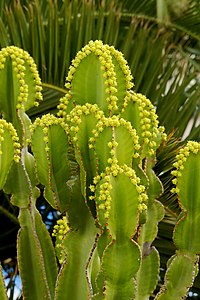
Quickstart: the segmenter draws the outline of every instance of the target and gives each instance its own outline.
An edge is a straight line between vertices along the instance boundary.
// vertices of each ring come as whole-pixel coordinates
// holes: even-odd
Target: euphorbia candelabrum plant
[[[2,49],[0,53],[0,108],[1,112],[0,127],[0,188],[11,195],[11,203],[19,208],[20,229],[17,240],[17,254],[24,299],[42,300],[47,299],[63,300],[68,299],[73,300],[100,299],[114,300],[148,299],[156,287],[159,273],[159,252],[151,245],[157,234],[157,225],[164,217],[164,206],[157,200],[162,192],[162,185],[153,170],[156,160],[156,151],[166,137],[158,122],[154,107],[146,97],[131,90],[133,86],[129,68],[122,54],[113,47],[105,45],[100,41],[92,41],[80,51],[72,62],[66,81],[67,94],[60,101],[57,116],[48,114],[36,119],[33,125],[25,112],[41,99],[41,84],[35,64],[27,52],[13,46]],[[181,213],[175,227],[173,239],[177,249],[175,254],[168,263],[164,284],[155,299],[183,299],[198,272],[198,255],[200,251],[200,236],[198,230],[200,222],[200,190],[198,182],[200,175],[200,143],[190,141],[178,153],[173,173],[174,192],[178,194]],[[56,238],[55,250],[48,232],[35,205],[39,194],[38,183],[44,185],[44,196],[51,206],[66,215],[57,222],[53,234]],[[1,299],[7,299],[1,279]],[[59,262],[57,265],[56,254]]]

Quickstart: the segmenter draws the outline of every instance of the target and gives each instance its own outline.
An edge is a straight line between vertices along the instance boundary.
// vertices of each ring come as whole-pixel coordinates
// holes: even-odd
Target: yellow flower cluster
[[[159,127],[158,117],[155,111],[155,109],[153,105],[150,100],[145,97],[144,95],[137,93],[127,93],[124,104],[124,107],[122,111],[123,112],[126,106],[132,101],[132,102],[137,104],[140,120],[140,126],[141,132],[142,132],[140,137],[141,141],[141,143],[144,147],[147,146],[148,148],[148,154],[153,156],[154,155],[156,150],[159,145],[161,139],[166,141],[166,134],[164,134],[164,127],[161,126]]]
[[[130,178],[131,181],[134,186],[135,184],[137,192],[139,193],[138,200],[139,201],[138,210],[141,212],[147,209],[147,205],[146,204],[148,200],[148,197],[145,190],[145,186],[141,185],[140,182],[140,178],[137,177],[135,171],[129,167],[125,165],[122,167],[125,175]]]
[[[3,119],[0,119],[0,155],[2,155],[2,142],[4,141],[6,133],[6,131],[8,131],[12,139],[13,143],[14,151],[14,155],[13,159],[15,162],[19,162],[20,158],[21,150],[20,151],[21,145],[20,147],[19,139],[17,135],[17,133],[15,129],[12,124],[12,123],[7,122]]]
[[[62,118],[66,117],[67,113],[67,107],[69,103],[69,101],[72,97],[71,93],[68,91],[65,96],[60,99],[60,102],[57,107],[59,111],[58,110],[57,116],[60,117],[64,117]]]
[[[60,100],[60,104],[58,106],[59,111],[57,115],[64,117],[66,114],[66,109],[68,105],[69,101],[72,97],[72,91],[71,91],[73,83],[73,79],[74,75],[82,60],[89,55],[95,55],[98,59],[100,63],[100,67],[102,72],[102,77],[104,78],[106,98],[106,102],[108,103],[108,109],[110,112],[114,111],[118,109],[117,103],[118,99],[116,95],[117,93],[117,79],[116,75],[115,66],[113,60],[117,61],[121,70],[124,75],[124,79],[128,90],[132,88],[133,85],[132,80],[132,76],[129,68],[126,61],[123,56],[123,54],[115,49],[115,48],[108,45],[104,45],[101,41],[97,40],[95,41],[91,41],[77,53],[76,57],[72,61],[68,74],[66,78],[66,82],[65,86],[68,91],[66,95]]]
[[[78,133],[80,129],[80,125],[82,122],[82,116],[87,115],[92,115],[98,120],[100,120],[104,118],[104,112],[99,109],[97,104],[92,104],[86,103],[86,104],[81,106],[79,105],[76,106],[70,113],[67,117],[67,121],[70,125],[70,131],[72,132],[73,136],[73,141],[76,142],[78,141]]]
[[[56,237],[56,245],[57,251],[58,249],[60,254],[59,256],[59,260],[60,264],[62,264],[64,260],[65,256],[65,253],[62,248],[62,242],[66,234],[69,232],[70,228],[68,224],[66,216],[62,217],[64,218],[58,220],[56,225],[54,226],[52,234],[53,237]]]
[[[200,143],[199,143],[195,141],[188,141],[186,145],[181,149],[180,150],[176,157],[176,161],[173,165],[173,167],[176,169],[171,172],[171,174],[176,177],[171,182],[177,186],[171,190],[172,193],[179,193],[179,188],[177,187],[178,180],[182,175],[182,170],[184,170],[184,166],[190,154],[191,153],[195,154],[200,153]]]
[[[120,67],[124,75],[124,76],[126,83],[126,89],[129,90],[134,86],[133,81],[132,83],[133,78],[129,67],[126,60],[125,59],[122,53],[114,48],[115,47],[111,46],[106,45],[107,48],[108,46],[111,53],[115,58],[119,64]]]
[[[25,71],[26,73],[28,69],[32,75],[33,79],[33,81],[35,84],[35,97],[36,99],[34,105],[37,106],[39,105],[38,101],[42,100],[42,96],[41,91],[42,89],[41,82],[37,69],[36,65],[33,60],[29,53],[15,46],[9,46],[0,50],[0,70],[4,70],[6,62],[9,57],[11,58],[13,71],[16,73],[16,77],[18,78],[20,87],[19,88],[19,94],[18,96],[16,108],[19,109],[24,109],[24,104],[27,102],[28,98],[28,85],[25,80]]]
[[[105,182],[100,185],[100,189],[98,199],[96,201],[97,204],[99,209],[104,211],[104,216],[106,220],[109,216],[109,211],[111,208],[111,197],[110,192],[112,188],[112,186],[110,182],[110,175],[109,177],[108,175],[104,177],[105,181]]]
[[[96,199],[95,200],[96,204],[98,208],[99,209],[104,211],[104,215],[105,219],[108,219],[109,215],[109,211],[111,208],[111,197],[110,192],[112,188],[112,186],[110,182],[111,178],[111,173],[110,175],[109,171],[107,167],[107,173],[101,173],[101,174],[94,177],[93,181],[94,185],[90,185],[90,189],[92,193],[95,193],[96,189],[96,185],[100,183],[100,186],[99,193],[98,197],[94,196],[90,196],[90,200]],[[101,184],[100,182],[103,178],[103,182]]]
[[[69,230],[70,229],[68,224],[66,216],[62,217],[64,218],[58,220],[56,225],[54,227],[53,231],[52,236],[56,237],[59,240],[57,241],[62,241],[64,237]]]
[[[81,61],[87,56],[93,53],[93,54],[97,56],[99,60],[101,65],[101,69],[103,73],[102,75],[104,79],[105,85],[105,91],[107,95],[106,101],[107,101],[109,110],[116,110],[117,108],[117,96],[116,98],[117,86],[116,75],[112,61],[112,57],[110,54],[109,47],[105,46],[102,42],[102,41],[97,40],[95,41],[90,41],[86,46],[82,48],[82,50],[78,52],[74,60],[72,60],[72,64],[69,70],[69,71],[68,75],[66,79],[67,83],[66,82],[66,87],[69,91],[69,95],[71,93],[70,88],[71,90],[71,85],[73,77],[74,74]]]
[[[51,114],[45,114],[47,115],[43,115],[42,118],[36,118],[35,122],[30,126],[30,129],[31,135],[37,127],[41,127],[44,135],[43,138],[44,141],[46,146],[45,145],[45,150],[48,154],[49,150],[49,144],[48,146],[49,140],[49,127],[53,125],[59,125],[63,128],[66,133],[67,137],[68,135],[69,129],[68,131],[68,126],[65,122],[63,118],[58,118]]]
[[[138,136],[135,129],[132,128],[131,123],[122,118],[120,118],[116,115],[111,116],[113,117],[107,117],[109,118],[103,117],[98,122],[96,126],[96,129],[93,130],[93,137],[91,137],[89,141],[90,141],[91,144],[89,146],[90,148],[94,148],[95,141],[99,136],[102,131],[107,127],[112,127],[110,128],[118,127],[122,126],[127,129],[128,133],[129,132],[133,142],[133,157],[137,158],[139,154],[138,153],[137,151],[140,149],[139,140]],[[111,148],[110,152],[111,156],[114,156],[115,154],[115,147],[117,147],[117,145],[113,140],[113,144],[111,140],[108,145],[109,148]]]
[[[147,205],[146,204],[148,200],[148,197],[146,193],[145,188],[144,186],[140,184],[140,178],[136,176],[136,174],[134,170],[126,165],[120,166],[116,163],[112,163],[112,165],[108,167],[106,167],[105,172],[102,173],[93,178],[93,185],[90,185],[90,189],[92,193],[95,193],[98,186],[99,186],[99,192],[97,197],[97,193],[95,196],[90,197],[91,200],[95,199],[98,209],[103,210],[105,219],[109,219],[109,212],[111,208],[112,204],[112,199],[111,194],[112,186],[111,182],[112,176],[115,177],[119,175],[120,174],[124,174],[130,179],[131,183],[135,186],[138,193],[138,200],[139,204],[138,207],[138,211],[141,212],[147,209]]]

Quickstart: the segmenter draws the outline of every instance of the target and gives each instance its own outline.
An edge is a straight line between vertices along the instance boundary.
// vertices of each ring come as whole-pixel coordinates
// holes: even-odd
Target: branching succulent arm
[[[19,219],[21,227],[18,237],[18,256],[19,268],[23,286],[24,299],[85,300],[116,300],[149,299],[157,284],[160,264],[159,253],[152,244],[157,235],[159,222],[164,218],[164,206],[157,200],[164,190],[153,170],[156,160],[156,151],[166,138],[163,127],[159,125],[154,107],[146,97],[131,90],[133,86],[130,70],[122,54],[111,46],[105,45],[100,41],[90,41],[77,55],[73,60],[66,79],[67,94],[60,100],[57,117],[49,114],[36,119],[32,125],[25,111],[38,103],[37,99],[41,100],[41,85],[34,63],[27,53],[15,47],[8,47],[0,52],[0,81],[7,89],[0,89],[0,101],[2,118],[0,124],[0,177],[1,189],[12,195],[11,202],[20,208]],[[199,205],[200,191],[196,178],[199,178],[200,146],[195,142],[190,142],[178,153],[173,174],[176,187],[173,191],[178,194],[182,211],[174,232],[174,242],[178,250],[169,262],[164,284],[156,298],[161,299],[182,299],[193,282],[196,275],[200,241],[197,229],[199,222]],[[44,185],[44,196],[50,205],[65,215],[54,228],[56,254],[50,237],[35,206],[36,200],[39,194],[38,183]],[[31,263],[33,271],[29,272]],[[59,263],[57,267],[56,253]],[[27,145],[31,147],[30,153]]]
[[[19,207],[19,220],[21,228],[18,234],[17,245],[18,262],[20,273],[22,280],[23,296],[27,299],[51,299],[54,293],[57,270],[56,260],[51,239],[38,211],[36,209],[35,202],[39,194],[37,186],[38,182],[34,172],[34,157],[28,151],[28,146],[30,135],[30,126],[31,122],[26,113],[26,111],[34,105],[38,105],[38,100],[42,100],[41,89],[41,81],[38,74],[36,65],[28,53],[16,47],[12,46],[0,50],[0,109],[2,118],[1,120],[1,150],[0,154],[1,166],[1,188],[4,192],[12,195],[11,200],[12,204]]]
[[[182,211],[175,227],[173,239],[178,250],[168,263],[168,269],[165,276],[165,283],[163,288],[156,299],[169,299],[169,297],[176,299],[180,299],[186,295],[188,289],[191,287],[198,272],[198,255],[200,251],[199,223],[200,219],[199,210],[200,212],[200,205],[199,201],[200,197],[200,190],[198,182],[200,173],[200,143],[189,141],[186,146],[182,148],[177,156],[177,160],[174,164],[175,169],[172,174],[176,176],[173,182],[176,186],[172,191],[178,194],[180,204]]]

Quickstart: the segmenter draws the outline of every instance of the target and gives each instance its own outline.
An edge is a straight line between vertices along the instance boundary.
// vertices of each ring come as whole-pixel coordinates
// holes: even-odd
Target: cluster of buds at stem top
[[[111,116],[113,117],[107,117],[109,118],[104,117],[100,120],[98,122],[95,129],[93,129],[93,137],[90,138],[90,143],[89,148],[94,149],[95,147],[95,141],[104,130],[107,126],[113,129],[118,127],[121,126],[127,129],[128,133],[129,132],[133,142],[133,148],[132,146],[133,152],[133,157],[137,158],[139,154],[137,152],[140,148],[138,136],[135,129],[131,127],[131,123],[122,118],[120,118],[116,115]],[[110,164],[112,163],[115,156],[115,152],[116,148],[118,145],[117,140],[116,142],[113,136],[113,138],[109,143],[108,141],[108,146],[110,150],[111,157],[108,162]]]
[[[21,152],[20,148],[21,148],[19,141],[19,136],[18,138],[17,133],[15,129],[12,124],[12,123],[7,122],[3,119],[0,119],[0,157],[3,153],[2,152],[2,143],[4,142],[5,136],[3,135],[6,135],[6,130],[8,131],[11,137],[13,142],[14,152],[13,160],[16,162],[19,162],[20,158],[20,154]]]
[[[109,219],[109,212],[112,207],[112,177],[116,177],[120,174],[124,174],[125,175],[130,179],[131,183],[135,186],[138,193],[138,211],[141,212],[147,209],[147,205],[148,197],[146,193],[145,186],[139,183],[142,181],[140,179],[136,174],[134,170],[126,165],[119,166],[116,162],[113,162],[110,167],[106,167],[105,172],[103,172],[95,177],[94,177],[92,186],[90,184],[90,189],[94,196],[90,196],[90,200],[94,200],[94,198],[98,209],[103,210],[105,219]],[[99,189],[98,195],[96,194],[95,193],[97,189],[98,187]]]
[[[131,90],[131,89],[134,85],[132,81],[133,80],[133,76],[132,75],[129,67],[126,60],[125,59],[122,53],[123,52],[121,52],[117,50],[112,46],[105,45],[106,49],[107,47],[109,51],[110,51],[113,56],[117,61],[118,62],[124,76],[126,83],[126,89],[127,91]]]
[[[30,126],[30,129],[31,135],[37,127],[41,127],[43,132],[43,139],[46,145],[45,150],[48,154],[49,150],[49,145],[48,147],[49,139],[49,127],[53,125],[60,125],[65,131],[67,136],[68,134],[68,126],[62,118],[58,118],[53,115],[49,114],[42,116],[42,118],[36,118],[35,122]]]
[[[176,157],[176,161],[173,165],[173,167],[176,169],[171,172],[171,174],[176,177],[172,180],[173,185],[174,184],[177,185],[179,179],[182,175],[182,171],[184,170],[184,166],[187,161],[187,160],[190,155],[190,153],[194,153],[195,154],[200,153],[200,143],[193,141],[188,141],[188,143],[182,148],[180,150]],[[179,194],[179,189],[177,186],[171,190],[172,193],[176,193]]]
[[[42,96],[41,91],[42,90],[41,81],[36,65],[34,62],[33,58],[29,55],[29,53],[15,46],[10,46],[5,48],[1,49],[0,54],[0,71],[4,69],[6,64],[7,60],[11,59],[12,63],[12,68],[14,72],[15,73],[19,83],[19,93],[16,105],[17,110],[18,109],[24,109],[24,106],[28,99],[29,88],[27,83],[25,79],[27,75],[27,69],[29,70],[32,77],[32,79],[35,84],[35,100],[34,105],[37,106],[39,105],[39,102],[37,102],[42,100]]]
[[[97,40],[95,41],[91,41],[77,53],[76,57],[72,61],[66,81],[67,92],[66,96],[62,98],[58,107],[59,110],[58,115],[61,116],[65,116],[67,107],[70,99],[72,99],[76,104],[76,99],[73,99],[73,80],[75,75],[78,70],[80,63],[90,55],[94,55],[98,60],[100,64],[100,70],[104,83],[104,87],[106,96],[105,100],[107,103],[108,110],[112,113],[118,109],[117,84],[117,77],[114,64],[113,59],[118,63],[121,73],[124,77],[125,83],[124,82],[125,89],[130,90],[133,86],[131,73],[126,61],[123,56],[124,55],[115,49],[115,48],[108,45],[104,45],[101,41]],[[90,88],[90,86],[87,87]]]
[[[77,142],[78,140],[78,133],[80,129],[80,125],[82,122],[82,116],[93,115],[98,120],[100,120],[105,117],[103,111],[100,110],[96,104],[91,105],[93,104],[86,103],[86,104],[81,106],[79,105],[76,106],[70,113],[66,118],[67,121],[70,125],[70,131],[72,132],[73,136],[73,142]]]
[[[139,136],[139,142],[141,146],[142,144],[142,148],[146,148],[148,149],[147,153],[151,156],[155,156],[155,152],[159,145],[161,140],[166,140],[166,135],[164,132],[164,128],[163,126],[159,126],[158,116],[157,115],[154,107],[150,100],[145,97],[144,95],[137,93],[135,93],[127,92],[123,106],[122,111],[122,116],[126,109],[126,108],[131,102],[137,105],[138,113],[139,117],[140,127],[136,129]],[[132,124],[133,126],[134,128],[134,124]]]
[[[52,234],[53,237],[56,237],[56,250],[58,251],[59,255],[59,260],[60,264],[62,264],[66,256],[62,246],[62,242],[66,234],[69,232],[70,228],[68,223],[67,220],[66,216],[62,217],[64,218],[58,220],[56,225],[54,226]]]

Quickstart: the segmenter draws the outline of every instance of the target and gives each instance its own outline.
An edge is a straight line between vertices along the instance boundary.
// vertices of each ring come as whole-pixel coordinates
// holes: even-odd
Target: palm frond
[[[194,56],[188,50],[188,46],[184,44],[182,47],[181,43],[184,43],[184,37],[180,37],[179,43],[176,47],[176,37],[170,30],[163,31],[150,22],[139,21],[133,18],[129,28],[124,39],[124,43],[122,49],[129,62],[134,78],[136,91],[141,92],[149,97],[156,107],[160,122],[165,126],[168,133],[175,130],[176,136],[183,136],[188,123],[193,119],[193,125],[188,133],[189,138],[192,134],[192,130],[196,131],[194,137],[198,137],[198,126],[200,110],[200,100],[199,71],[198,56]]]
[[[175,5],[174,1],[170,1],[170,5],[169,8],[171,11],[171,15],[172,21],[180,30],[184,30],[185,31],[192,36],[199,40],[200,40],[200,20],[199,22],[200,16],[200,9],[199,11],[200,5],[200,1],[198,0],[189,0],[184,2],[180,1],[178,6]]]
[[[124,17],[136,16],[140,18],[144,18],[147,20],[152,20],[162,26],[169,28],[173,28],[195,39],[200,40],[200,23],[199,19],[200,15],[200,9],[199,11],[200,1],[198,0],[175,0],[177,1],[171,0],[143,0],[139,2],[136,0],[126,0],[121,2],[124,4],[122,6]],[[115,2],[122,3],[118,0]]]
[[[157,0],[145,0],[141,1],[133,0],[124,0],[126,1],[122,1],[123,5],[122,7],[124,12],[128,14],[145,15],[151,17],[156,17],[157,10],[156,1]],[[120,0],[116,2],[121,2]]]

